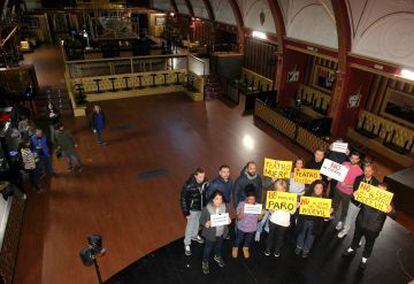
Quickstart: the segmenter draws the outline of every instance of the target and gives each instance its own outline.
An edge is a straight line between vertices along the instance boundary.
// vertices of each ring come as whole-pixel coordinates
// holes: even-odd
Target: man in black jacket
[[[233,192],[234,200],[234,208],[236,208],[240,201],[244,201],[246,197],[246,189],[247,185],[251,184],[255,188],[255,192],[257,200],[261,200],[262,185],[262,181],[261,176],[257,173],[256,166],[255,162],[250,161],[243,169],[240,175],[236,180],[234,184],[234,194]]]
[[[361,208],[356,221],[356,226],[354,236],[351,245],[343,254],[345,257],[354,255],[359,246],[360,241],[362,237],[365,237],[366,242],[364,248],[360,265],[360,269],[364,270],[366,268],[368,259],[371,255],[376,238],[377,238],[382,230],[383,226],[388,215],[392,216],[395,215],[395,210],[393,206],[389,205],[387,214],[379,210],[361,203]],[[383,183],[378,186],[380,189],[387,190],[387,184]],[[358,191],[354,192],[354,196],[357,196]]]
[[[342,238],[346,236],[350,228],[355,221],[357,217],[361,207],[361,203],[352,198],[348,208],[346,220],[345,220],[343,229],[338,233],[338,238]],[[354,183],[353,187],[353,191],[356,192],[359,187],[361,182],[363,182],[375,186],[379,186],[379,181],[373,175],[375,171],[375,167],[373,163],[367,163],[364,167],[364,174],[357,177]]]
[[[180,200],[181,209],[183,213],[187,220],[184,242],[185,248],[185,255],[190,256],[191,254],[191,241],[195,241],[199,243],[204,243],[204,240],[198,235],[199,229],[199,221],[201,214],[201,212],[206,203],[205,196],[205,191],[208,185],[205,176],[205,171],[199,167],[190,177],[185,183],[181,191]]]

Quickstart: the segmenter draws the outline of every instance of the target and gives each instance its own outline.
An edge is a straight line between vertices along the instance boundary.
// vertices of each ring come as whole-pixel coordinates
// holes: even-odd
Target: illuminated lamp
[[[404,68],[404,69],[401,70],[399,74],[395,75],[404,79],[405,79],[409,80],[414,81],[414,71],[409,69]]]
[[[263,40],[267,39],[267,35],[265,33],[258,31],[253,31],[252,34],[253,37],[256,38],[261,39],[265,39]]]

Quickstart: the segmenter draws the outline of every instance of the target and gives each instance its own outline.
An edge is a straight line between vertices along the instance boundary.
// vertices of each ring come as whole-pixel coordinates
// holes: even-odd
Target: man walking
[[[68,167],[67,170],[72,172],[73,168],[73,162],[75,162],[77,166],[78,172],[82,171],[83,167],[83,165],[80,158],[78,154],[75,150],[78,146],[73,137],[69,132],[65,130],[63,124],[59,124],[55,134],[55,139],[57,148],[61,150],[63,155],[67,158]]]

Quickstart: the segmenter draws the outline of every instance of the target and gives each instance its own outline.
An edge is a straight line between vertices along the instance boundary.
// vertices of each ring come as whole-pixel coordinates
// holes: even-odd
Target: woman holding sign
[[[298,224],[298,230],[299,234],[297,239],[297,243],[295,251],[296,255],[302,254],[302,258],[307,258],[310,251],[317,236],[318,236],[323,224],[323,218],[321,217],[305,215],[299,215]],[[323,198],[324,196],[324,183],[320,180],[315,180],[309,187],[307,191],[304,196],[308,196],[312,197]]]
[[[262,204],[256,204],[255,188],[251,186],[250,189],[246,188],[246,198],[244,202],[240,202],[237,208],[237,225],[236,238],[233,245],[232,252],[232,257],[237,259],[238,255],[238,250],[240,245],[243,244],[243,254],[245,258],[249,258],[250,254],[249,249],[250,245],[257,228],[258,219],[261,213],[262,209]]]
[[[375,241],[381,232],[387,216],[388,215],[392,216],[395,215],[395,208],[391,205],[388,206],[387,213],[384,212],[364,204],[362,204],[357,218],[354,236],[350,247],[344,252],[343,256],[353,256],[358,248],[361,238],[365,237],[366,242],[364,248],[360,265],[360,269],[366,269],[368,259],[371,255]],[[383,190],[387,190],[387,184],[383,183],[377,187]],[[356,198],[358,195],[358,190],[353,194]]]
[[[291,216],[296,211],[276,210],[270,210],[271,214],[269,220],[269,233],[268,238],[266,244],[266,248],[264,253],[266,256],[270,256],[272,247],[274,247],[274,257],[280,257],[280,250],[284,243],[284,237],[286,232],[290,225]],[[279,192],[287,192],[287,182],[284,180],[278,179],[275,184],[275,190]]]
[[[211,196],[211,200],[203,210],[200,219],[200,224],[203,226],[202,235],[205,239],[205,244],[202,262],[202,270],[204,274],[209,274],[209,261],[210,255],[213,249],[215,250],[214,261],[216,261],[219,267],[224,267],[225,265],[222,255],[222,249],[223,239],[228,235],[228,225],[230,224],[231,220],[229,216],[229,208],[224,201],[223,193],[219,191],[215,191]]]

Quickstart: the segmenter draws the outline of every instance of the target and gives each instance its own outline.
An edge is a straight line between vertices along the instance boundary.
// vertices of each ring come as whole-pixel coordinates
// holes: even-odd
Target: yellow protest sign
[[[295,168],[294,171],[294,181],[298,183],[309,184],[313,183],[312,182],[321,178],[320,176],[320,172],[319,170],[311,169],[301,169]]]
[[[280,161],[267,158],[265,158],[264,161],[264,168],[263,175],[267,177],[275,178],[286,179],[290,178],[291,174],[292,165],[292,161]]]
[[[362,182],[361,182],[358,189],[358,193],[355,199],[360,202],[383,212],[388,212],[388,208],[393,198],[393,193],[389,192],[390,191],[383,190],[375,186]]]
[[[301,195],[300,202],[300,207],[299,214],[301,215],[305,215],[321,217],[329,218],[331,213],[331,205],[332,201],[331,199],[314,197],[302,196]]]
[[[268,191],[267,193],[266,204],[266,209],[273,210],[295,211],[296,211],[297,203],[297,194],[293,193],[286,192],[272,191]]]

